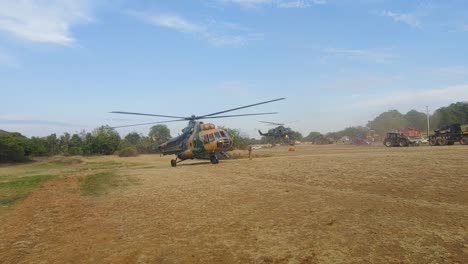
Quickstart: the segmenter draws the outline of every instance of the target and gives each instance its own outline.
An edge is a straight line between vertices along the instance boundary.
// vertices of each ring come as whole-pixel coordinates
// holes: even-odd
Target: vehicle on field
[[[117,111],[113,111],[110,113],[133,115],[174,118],[171,120],[138,124],[119,126],[113,128],[128,127],[182,121],[188,121],[188,125],[182,130],[182,134],[173,138],[166,142],[161,144],[158,148],[163,155],[174,155],[177,157],[171,160],[171,166],[174,167],[180,162],[190,159],[209,159],[212,164],[217,164],[219,155],[227,157],[226,152],[232,149],[233,142],[227,131],[215,127],[215,125],[210,123],[204,123],[198,120],[205,119],[224,118],[275,114],[277,112],[228,115],[219,115],[221,114],[282,100],[286,98],[280,98],[272,100],[212,113],[199,116],[193,115],[188,117],[167,115],[152,114]]]
[[[296,122],[296,121],[285,123],[281,123],[265,121],[258,121],[260,122],[269,125],[277,126],[276,127],[269,129],[268,132],[264,133],[260,130],[258,130],[260,136],[270,138],[276,143],[280,143],[282,142],[286,143],[290,145],[294,145],[296,140],[292,139],[292,137],[294,135],[294,131],[290,128],[284,126],[287,124]]]
[[[446,125],[434,131],[435,133],[429,137],[429,144],[432,146],[436,146],[453,145],[456,141],[463,145],[468,145],[468,131],[462,131],[460,124],[454,123],[455,124]]]
[[[384,141],[383,142],[384,145],[388,147],[395,147],[397,146],[404,147],[417,145],[416,142],[412,142],[409,138],[398,132],[388,132],[387,134],[386,132],[386,137]]]
[[[428,143],[428,139],[427,138],[419,137],[408,137],[409,140],[416,145],[426,144]]]
[[[420,137],[421,133],[420,132],[417,128],[411,127],[408,127],[404,128],[398,128],[398,132],[402,134],[404,136],[411,138],[416,137]]]
[[[352,144],[357,145],[371,145],[371,142],[368,140],[364,138],[360,137],[356,138],[355,138],[352,143]]]

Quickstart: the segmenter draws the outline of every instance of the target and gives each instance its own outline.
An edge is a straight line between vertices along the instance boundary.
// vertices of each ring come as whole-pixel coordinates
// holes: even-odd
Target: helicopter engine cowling
[[[201,130],[206,130],[215,129],[215,125],[211,123],[204,123],[206,124],[201,124]]]

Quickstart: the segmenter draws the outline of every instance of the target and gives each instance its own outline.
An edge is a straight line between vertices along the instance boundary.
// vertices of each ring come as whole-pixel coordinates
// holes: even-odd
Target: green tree
[[[80,137],[82,141],[82,150],[84,155],[89,155],[96,154],[98,153],[94,152],[93,146],[95,145],[95,138],[93,135],[93,134],[82,131],[80,134]]]
[[[28,160],[25,153],[24,145],[28,139],[24,137],[18,133],[0,133],[0,162],[19,162]]]
[[[378,133],[380,134],[384,134],[389,131],[395,129],[396,129],[408,126],[408,122],[405,117],[405,116],[396,110],[390,110],[392,111],[388,111],[381,114],[372,121],[368,121],[367,127],[374,130]]]
[[[292,140],[299,141],[303,139],[303,135],[299,132],[297,131],[293,131],[292,135],[290,136],[290,140]]]
[[[442,126],[451,124],[455,123],[464,124],[468,124],[468,102],[458,102],[450,105],[446,107],[442,107],[436,110],[431,117],[431,125],[432,129],[436,129]]]
[[[59,145],[60,153],[65,154],[63,155],[68,155],[69,153],[69,146],[71,137],[69,133],[64,133],[64,134],[60,136],[59,141]]]
[[[138,153],[150,153],[159,152],[159,150],[158,149],[153,147],[155,145],[150,137],[142,136],[140,139],[140,140],[136,146]]]
[[[60,148],[59,140],[58,139],[55,133],[50,135],[45,138],[46,142],[46,147],[48,150],[48,155],[52,156],[55,155],[59,154]]]
[[[316,138],[322,135],[320,132],[317,132],[313,131],[308,134],[310,135],[308,135],[303,139],[306,141],[312,141]]]
[[[32,150],[31,155],[36,156],[46,156],[49,154],[49,150],[47,147],[47,142],[46,138],[34,137],[32,137],[30,141],[31,142]]]
[[[81,137],[77,134],[73,134],[69,142],[69,154],[72,155],[83,155],[83,141]]]
[[[346,136],[353,138],[355,138],[365,136],[368,130],[368,128],[360,126],[356,126],[354,127],[349,127],[339,132],[339,138]]]
[[[231,138],[231,139],[233,142],[233,148],[236,149],[247,149],[248,145],[252,143],[251,142],[249,138],[241,135],[241,133],[239,129],[234,129],[222,127],[219,127],[219,128],[224,130],[228,133]]]
[[[148,136],[152,139],[157,143],[157,145],[161,144],[169,140],[171,137],[169,128],[165,125],[163,125],[159,124],[161,125],[156,125],[151,127]]]
[[[411,110],[405,114],[405,117],[409,126],[416,128],[421,131],[425,131],[425,130],[427,126],[427,117],[425,113],[419,112],[415,110]]]
[[[127,134],[124,139],[130,144],[134,146],[138,145],[139,144],[142,137],[139,133],[135,132],[130,132],[132,133]]]
[[[100,154],[109,155],[114,153],[118,149],[119,145],[121,139],[119,134],[115,130],[115,129],[111,127],[106,125],[107,126],[102,126],[97,128],[93,130],[92,135],[94,138],[94,142],[92,142],[92,146],[93,154]]]

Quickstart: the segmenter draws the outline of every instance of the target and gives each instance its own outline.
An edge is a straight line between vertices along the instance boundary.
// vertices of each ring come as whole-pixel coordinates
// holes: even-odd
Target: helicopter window
[[[209,143],[209,139],[208,135],[204,135],[204,144],[205,144]]]
[[[224,131],[220,131],[221,136],[223,137],[227,137],[226,133]]]
[[[215,138],[213,134],[209,134],[209,137],[210,141],[215,141]]]
[[[215,132],[215,137],[217,138],[221,138],[221,136],[219,132]]]

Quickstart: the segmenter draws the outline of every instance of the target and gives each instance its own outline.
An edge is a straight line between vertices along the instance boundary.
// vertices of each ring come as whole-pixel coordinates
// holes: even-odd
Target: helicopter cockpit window
[[[215,141],[215,138],[213,134],[209,134],[209,137],[210,141]]]
[[[209,143],[209,139],[208,135],[204,135],[204,144],[205,144]]]
[[[215,137],[217,138],[221,138],[220,132],[215,132]]]
[[[226,133],[224,131],[220,131],[221,136],[223,137],[227,137]]]

